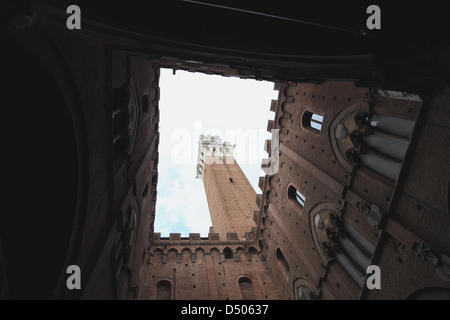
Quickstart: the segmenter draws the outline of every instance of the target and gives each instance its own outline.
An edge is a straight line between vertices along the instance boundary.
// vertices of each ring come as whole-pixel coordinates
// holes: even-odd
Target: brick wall
[[[258,244],[277,283],[281,284],[281,299],[298,299],[299,282],[311,292],[309,298],[336,299],[384,298],[391,299],[403,299],[420,288],[450,286],[437,273],[445,273],[449,239],[447,231],[449,224],[448,209],[445,205],[449,174],[447,169],[438,169],[437,163],[446,157],[442,141],[446,136],[449,124],[445,116],[437,120],[437,116],[448,97],[448,91],[443,92],[421,111],[423,102],[418,96],[396,92],[376,91],[356,87],[352,82],[326,82],[322,84],[285,83],[275,85],[280,89],[279,100],[273,102],[271,109],[276,112],[274,121],[269,121],[268,129],[280,129],[280,165],[278,173],[261,179],[259,184],[264,193],[256,197],[261,210],[258,216]],[[410,121],[414,126],[413,135],[406,141],[410,147],[401,163],[399,178],[394,180],[360,163],[353,163],[340,151],[334,135],[337,125],[346,115],[358,112],[369,115],[377,114]],[[369,263],[379,265],[382,273],[382,290],[368,290],[365,286],[365,270],[357,271],[363,276],[359,283],[344,265],[324,251],[316,232],[314,217],[322,212],[334,212],[344,221],[348,229],[353,230],[358,241],[367,242]],[[304,119],[307,112],[322,115],[320,131],[309,127]],[[291,185],[307,199],[300,205],[289,192]],[[422,247],[431,248],[432,255],[419,260],[416,256]],[[421,117],[425,117],[425,124],[421,126]]]
[[[236,161],[233,159],[233,163],[223,162],[218,163],[206,164],[204,181],[204,185],[210,211],[211,218],[214,229],[223,239],[228,232],[235,232],[242,237],[255,226],[253,219],[253,212],[258,210],[255,201],[256,193]]]
[[[143,281],[139,293],[139,299],[156,299],[158,284],[162,282],[170,283],[170,298],[180,300],[190,299],[211,300],[243,299],[242,293],[239,283],[239,279],[251,279],[251,288],[246,287],[242,289],[245,295],[253,292],[255,299],[278,299],[278,287],[267,270],[265,261],[261,260],[258,250],[254,247],[253,242],[241,239],[231,240],[221,239],[215,234],[210,233],[208,238],[200,238],[199,234],[190,234],[188,238],[181,238],[179,234],[170,234],[170,238],[161,238],[159,233],[155,233],[146,263],[146,267],[143,276]]]

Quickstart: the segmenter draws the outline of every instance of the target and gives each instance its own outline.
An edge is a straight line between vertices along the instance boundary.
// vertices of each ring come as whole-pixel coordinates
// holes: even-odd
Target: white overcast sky
[[[259,177],[265,175],[261,168],[261,160],[268,156],[264,149],[265,140],[271,138],[271,134],[266,131],[268,119],[274,119],[274,113],[270,111],[271,100],[278,98],[278,91],[274,91],[272,82],[226,77],[179,71],[174,76],[171,69],[161,69],[160,82],[160,131],[158,176],[156,211],[154,230],[164,237],[168,236],[170,232],[181,233],[183,237],[191,233],[201,233],[202,237],[207,236],[211,222],[202,180],[195,179],[199,134],[218,135],[235,146],[235,158],[239,164],[257,193],[261,192],[257,185]]]

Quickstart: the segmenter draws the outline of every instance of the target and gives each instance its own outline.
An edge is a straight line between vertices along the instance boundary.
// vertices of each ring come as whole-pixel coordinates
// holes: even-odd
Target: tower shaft
[[[197,169],[198,176],[203,180],[214,232],[219,233],[221,239],[226,239],[227,233],[234,232],[241,238],[255,226],[253,219],[253,212],[258,210],[255,200],[256,198],[256,193],[233,156],[233,151],[234,147],[227,142],[223,143],[219,137],[201,136],[199,144],[199,163]]]

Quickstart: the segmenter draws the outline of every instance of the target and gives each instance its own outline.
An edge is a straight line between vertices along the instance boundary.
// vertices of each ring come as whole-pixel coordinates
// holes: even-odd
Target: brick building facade
[[[217,233],[209,233],[208,238],[201,238],[199,234],[189,234],[189,238],[183,238],[178,234],[173,233],[167,238],[161,238],[159,233],[155,233],[144,273],[139,295],[139,299],[216,300],[236,300],[249,299],[254,300],[279,299],[278,288],[254,244],[254,240],[248,232],[246,239],[237,239],[235,233],[230,233],[227,238],[221,239]]]
[[[18,215],[3,216],[1,226],[2,244],[5,262],[1,269],[7,277],[0,295],[12,299],[129,299],[137,296],[137,289],[144,264],[148,238],[152,236],[156,196],[159,132],[159,69],[151,62],[113,47],[111,40],[95,38],[81,33],[66,35],[67,29],[59,22],[42,15],[33,27],[21,28],[15,22],[7,24],[6,31],[14,41],[7,42],[9,61],[17,61],[27,73],[21,75],[18,70],[5,65],[3,69],[12,78],[8,88],[11,93],[22,97],[17,103],[23,107],[11,110],[12,117],[25,117],[24,136],[32,138],[35,133],[51,131],[40,143],[24,140],[15,160],[15,165],[28,166],[23,160],[29,158],[23,153],[26,148],[42,160],[35,163],[36,170],[30,171],[25,178],[40,184],[33,187],[33,195]],[[69,265],[78,265],[81,271],[81,290],[67,290],[66,281],[68,275],[66,271]],[[35,250],[29,255],[20,254],[15,248],[28,246],[32,243],[47,250]],[[34,274],[27,271],[28,260],[37,261]],[[22,78],[28,74],[33,79],[24,95],[21,91],[29,84]],[[20,232],[12,226],[26,223]],[[64,193],[71,193],[75,197],[69,201]],[[48,82],[41,71],[49,73]],[[41,98],[39,92],[45,92],[49,95]],[[59,95],[61,99],[56,101],[50,97]],[[53,122],[61,123],[60,128],[53,126]]]
[[[0,298],[11,299],[310,299],[400,299],[449,298],[450,167],[449,160],[450,47],[439,31],[446,17],[422,24],[427,10],[383,5],[383,30],[354,35],[291,22],[237,12],[220,15],[216,9],[196,6],[182,1],[150,4],[151,11],[139,4],[81,2],[82,30],[69,30],[66,26],[68,1],[43,0],[39,1],[2,1],[0,10],[0,32],[5,49],[1,62],[4,96],[11,97],[3,111],[7,129],[4,133],[4,170],[13,174],[5,176],[6,202],[14,207],[0,214]],[[249,191],[238,197],[235,187],[249,185],[236,163],[205,165],[207,191],[215,217],[228,217],[229,224],[216,222],[207,239],[194,234],[184,239],[176,233],[165,239],[153,231],[158,174],[159,68],[273,81],[280,95],[270,106],[276,117],[268,123],[268,130],[279,129],[279,172],[260,178],[261,196]],[[337,15],[338,8],[318,17],[314,3],[304,4],[302,19],[359,30],[367,5],[362,1]],[[381,290],[370,290],[365,286],[367,265],[379,265],[381,272]],[[67,266],[78,265],[81,270],[81,291],[66,288]],[[291,15],[291,8],[274,3],[267,10],[281,15]],[[400,18],[407,17],[416,24],[407,23]],[[250,199],[256,196],[256,207]]]
[[[447,116],[441,117],[449,96],[448,90],[440,93],[429,104],[425,104],[418,95],[357,87],[351,82],[330,82],[321,84],[279,83],[279,100],[272,103],[272,110],[276,112],[275,120],[268,123],[268,130],[280,129],[279,161],[281,169],[274,175],[261,177],[259,185],[263,193],[257,198],[260,209],[257,238],[262,255],[266,257],[268,266],[280,288],[282,299],[372,299],[449,298],[449,240],[447,231],[450,225],[447,180],[450,174],[449,168],[440,166],[435,162],[448,158],[448,150],[443,149],[449,126]],[[368,265],[379,265],[381,272],[381,290],[369,290],[366,285]]]
[[[429,105],[424,105],[419,95],[357,87],[351,82],[330,81],[322,84],[276,83],[275,88],[279,90],[279,98],[270,105],[276,117],[268,123],[267,131],[278,129],[280,144],[276,150],[267,140],[266,151],[279,150],[279,169],[277,173],[260,178],[259,187],[264,192],[256,197],[259,209],[253,213],[257,228],[239,219],[246,216],[251,210],[238,208],[231,218],[226,206],[229,201],[246,202],[245,192],[239,192],[240,201],[225,186],[232,186],[235,178],[229,179],[232,172],[217,154],[208,165],[199,155],[198,173],[204,182],[214,229],[216,221],[225,227],[224,217],[235,221],[229,225],[228,232],[240,227],[245,231],[245,243],[235,244],[240,238],[234,233],[211,233],[206,240],[194,234],[182,240],[179,234],[171,234],[169,238],[154,237],[144,286],[149,292],[142,297],[161,299],[157,288],[165,283],[171,299],[239,299],[247,297],[240,289],[239,277],[249,278],[256,293],[266,288],[277,294],[256,294],[252,297],[258,299],[394,299],[449,298],[449,246],[447,230],[449,223],[446,185],[435,183],[440,175],[449,176],[448,169],[422,163],[430,160],[428,155],[416,154],[417,146],[445,139],[445,127],[425,119],[435,119],[442,111],[449,97],[445,91]],[[378,265],[381,273],[381,289],[368,289],[366,282],[371,273],[366,270],[371,265]],[[435,157],[446,158],[446,150],[432,148]],[[426,180],[421,184],[411,181],[411,175]],[[200,144],[199,153],[207,160],[211,155],[204,155]],[[256,274],[266,274],[266,279],[257,278]],[[219,137],[207,138],[219,140],[216,147],[222,145]]]

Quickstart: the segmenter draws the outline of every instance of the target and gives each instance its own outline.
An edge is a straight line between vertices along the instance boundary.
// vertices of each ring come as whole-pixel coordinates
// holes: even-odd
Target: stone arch
[[[199,247],[194,250],[195,260],[197,262],[202,262],[204,261],[206,252],[204,248],[200,247]]]
[[[297,279],[293,281],[293,289],[294,299],[297,300],[313,300],[317,299],[320,295],[320,289],[319,289],[310,282],[305,279],[301,278],[297,278]]]
[[[339,162],[350,172],[356,166],[360,167],[364,170],[369,170],[375,174],[389,179],[395,183],[399,175],[405,155],[408,149],[409,143],[415,123],[414,121],[381,114],[375,114],[366,106],[367,102],[361,102],[347,108],[338,115],[337,119],[330,128],[330,132],[329,136],[333,151]],[[355,109],[355,105],[360,107]]]
[[[369,106],[368,102],[364,101],[359,102],[355,103],[348,106],[339,113],[336,116],[332,121],[328,129],[328,134],[330,141],[332,151],[336,160],[343,168],[349,172],[352,172],[354,165],[349,163],[342,153],[338,145],[336,137],[337,134],[343,134],[341,130],[337,130],[339,125],[345,120],[344,118],[348,117],[352,114],[359,112],[357,111],[365,112],[369,112]]]
[[[196,254],[200,252],[203,253],[203,256],[206,252],[206,250],[202,247],[197,247],[194,251]]]
[[[155,300],[172,300],[174,294],[173,289],[173,283],[172,279],[166,278],[161,278],[156,282],[155,293]]]
[[[162,258],[164,254],[164,252],[161,248],[158,248],[154,249],[152,253],[154,261],[160,263],[162,263]]]
[[[322,249],[321,241],[324,240],[319,238],[316,232],[316,223],[313,218],[319,213],[325,211],[330,212],[332,211],[340,214],[337,204],[329,203],[321,203],[311,208],[309,214],[310,230],[314,243],[316,251],[319,254],[322,260],[325,264],[330,259],[325,253]]]
[[[246,254],[247,258],[248,261],[252,261],[257,257],[259,257],[259,252],[254,246],[250,246],[248,249]]]
[[[220,255],[220,250],[218,248],[214,247],[212,247],[211,249],[210,247],[209,253],[212,254],[216,254]]]
[[[246,252],[246,250],[242,247],[237,247],[235,251],[235,256],[234,258],[241,262],[246,261],[247,261]]]
[[[233,257],[233,250],[229,247],[225,247],[223,250],[223,252],[225,259],[232,259]]]
[[[181,250],[181,261],[183,264],[187,264],[191,263],[192,259],[192,250],[186,247]]]
[[[209,251],[212,259],[214,263],[218,263],[220,264],[222,260],[221,253],[221,251],[217,248],[216,247],[212,247]]]
[[[257,247],[251,246],[248,248],[248,253],[254,254],[258,254],[260,252],[255,248]]]
[[[363,287],[367,268],[371,263],[375,250],[375,246],[367,240],[364,236],[342,217],[339,209],[335,204],[329,203],[322,203],[313,208],[310,213],[310,221],[311,231],[317,251],[321,257],[324,264],[329,262],[330,260],[335,261],[343,268],[348,276],[361,288]]]
[[[280,113],[277,119],[277,126],[278,128],[282,128],[283,126],[283,122],[284,116],[283,118],[283,113]]]
[[[182,256],[184,253],[188,253],[189,255],[193,252],[192,251],[190,248],[184,247],[181,251]]]
[[[253,277],[247,274],[241,274],[236,277],[235,281],[236,281],[240,291],[243,300],[256,300],[258,295],[257,294],[257,290],[255,287],[255,283]]]
[[[237,253],[244,253],[247,251],[242,247],[237,247],[235,251]]]
[[[0,222],[4,256],[8,281],[9,297],[13,299],[60,299],[67,293],[66,281],[67,277],[66,268],[77,260],[83,235],[84,226],[87,214],[87,201],[89,193],[89,160],[88,137],[82,104],[75,81],[67,62],[52,39],[42,29],[32,27],[26,30],[19,30],[13,25],[14,17],[5,26],[16,34],[13,41],[8,37],[3,38],[4,54],[1,68],[3,77],[8,80],[3,83],[4,92],[14,99],[14,107],[4,111],[3,117],[20,123],[20,134],[16,135],[13,129],[13,145],[14,162],[24,170],[28,167],[34,170],[21,172],[27,177],[27,187],[34,192],[28,192],[27,197],[35,208],[45,208],[38,216],[34,210],[21,210],[21,215],[8,215]],[[33,243],[38,247],[45,247],[46,250],[26,255],[16,249],[19,243]],[[29,265],[30,259],[46,261],[45,265],[37,263],[33,268],[34,272],[29,274],[23,267]],[[38,188],[44,180],[48,186],[59,186],[52,189],[51,205],[46,188]],[[23,188],[21,179],[13,179],[10,188],[19,190]],[[33,165],[21,163],[22,159],[28,159],[30,154],[40,154],[33,157]],[[17,193],[18,199],[10,198],[11,203],[22,201],[22,193]],[[92,268],[82,270],[87,277],[91,274]],[[103,211],[108,209],[99,205],[95,210]],[[27,156],[22,155],[21,150],[27,151]],[[39,133],[35,140],[29,138]],[[58,165],[54,167],[55,159],[58,159]],[[14,63],[10,61],[20,61],[20,65]],[[77,296],[77,292],[70,292],[73,296]]]

